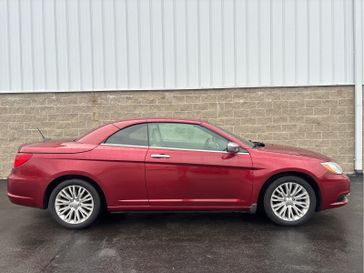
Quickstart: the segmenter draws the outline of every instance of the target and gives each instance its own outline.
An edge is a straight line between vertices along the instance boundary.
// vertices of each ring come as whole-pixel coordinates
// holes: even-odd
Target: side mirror
[[[229,142],[227,145],[227,152],[230,153],[237,153],[239,152],[240,146],[234,142]]]

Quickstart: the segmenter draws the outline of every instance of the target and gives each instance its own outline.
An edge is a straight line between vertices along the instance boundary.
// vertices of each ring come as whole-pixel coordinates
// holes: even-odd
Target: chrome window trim
[[[192,149],[179,148],[165,147],[149,146],[135,145],[117,144],[106,143],[102,143],[99,145],[104,146],[129,147],[134,148],[132,147],[143,148],[159,149],[176,150],[187,151],[204,152],[219,153],[230,154],[226,151],[218,151],[210,150]],[[235,154],[249,154],[249,152],[239,152]]]
[[[143,148],[149,148],[149,146],[141,145],[134,145],[120,144],[106,143],[102,143],[99,145],[104,146],[114,146],[129,147],[134,148],[132,147]]]
[[[194,149],[178,148],[166,147],[150,146],[148,147],[151,148],[159,149],[176,150],[189,151],[204,152],[221,153],[230,154],[226,151],[220,151],[210,150]],[[249,152],[239,152],[235,154],[249,154]]]

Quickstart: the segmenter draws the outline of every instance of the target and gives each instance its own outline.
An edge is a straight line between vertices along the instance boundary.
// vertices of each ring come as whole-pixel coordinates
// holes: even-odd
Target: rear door
[[[150,205],[159,208],[171,207],[185,209],[193,208],[200,209],[219,209],[248,207],[250,203],[250,197],[252,188],[251,173],[252,162],[248,153],[243,148],[239,154],[229,154],[225,150],[229,140],[198,124],[176,123],[152,123],[148,123],[149,149],[146,156],[146,179]]]
[[[145,170],[144,161],[148,150],[147,123],[142,124],[138,124],[127,127],[120,130],[111,136],[95,149],[92,152],[93,161],[89,164],[94,164],[94,169],[97,176],[103,183],[103,188],[108,196],[108,207],[111,209],[128,209],[126,208],[136,209],[139,207],[149,207],[147,192],[145,184]]]

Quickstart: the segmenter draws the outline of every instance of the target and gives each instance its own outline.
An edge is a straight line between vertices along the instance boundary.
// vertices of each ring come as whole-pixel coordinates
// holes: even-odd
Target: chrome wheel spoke
[[[64,221],[69,224],[77,224],[81,223],[85,221],[90,217],[93,212],[94,208],[94,200],[90,192],[85,188],[79,185],[71,185],[64,188],[57,194],[54,205],[58,217]]]
[[[301,211],[298,207],[294,206],[292,207],[296,215],[300,215],[298,216],[302,215],[302,209]]]
[[[281,202],[279,203],[273,204],[273,208],[279,209],[280,208],[283,206],[285,206],[285,202]]]
[[[289,220],[292,220],[294,217],[292,209],[292,207],[289,207],[288,209],[288,213],[289,215],[288,216]]]
[[[76,193],[75,186],[72,186],[71,189],[72,197],[75,198],[76,198]]]
[[[272,196],[272,201],[275,201],[280,202],[284,201],[284,198],[282,197],[276,196]]]
[[[85,189],[83,188],[81,188],[79,192],[79,194],[78,198],[81,200],[82,199],[85,192]]]
[[[282,197],[286,195],[284,191],[281,187],[278,187],[277,189],[277,193],[281,195],[279,196],[283,196]]]
[[[284,186],[286,190],[286,194],[289,195],[290,194],[289,187],[289,183],[285,183],[287,184],[284,184]]]
[[[71,209],[67,206],[68,207],[63,207],[59,209],[59,212],[63,214],[67,211]]]
[[[306,198],[308,195],[306,191],[302,193],[300,193],[300,194],[295,196],[296,201],[298,199]]]
[[[60,198],[56,200],[56,203],[61,205],[68,204],[71,202],[68,200],[62,199]]]
[[[291,220],[291,211],[290,213],[291,207],[288,207],[287,205],[287,215],[286,216],[289,221]]]
[[[70,209],[64,217],[66,220],[70,220],[69,219],[72,213],[72,209]]]
[[[300,187],[300,185],[294,184],[293,183],[293,188],[291,194],[293,196],[295,196]]]
[[[92,200],[92,197],[91,196],[87,196],[85,197],[81,199],[80,198],[80,202],[88,202]]]
[[[308,198],[303,198],[305,199],[298,199],[300,200],[295,199],[294,202],[296,204],[305,205],[307,202]]]
[[[72,200],[74,198],[72,188],[70,187],[68,188],[66,188],[65,193],[67,193],[70,197]]]
[[[287,182],[278,186],[273,192],[271,196],[270,201],[271,208],[274,214],[279,218],[286,221],[296,221],[302,218],[306,214],[310,207],[310,198],[308,193],[306,189],[301,185],[295,182]]]
[[[287,208],[286,206],[283,206],[281,210],[279,211],[279,215],[282,217],[285,215]]]
[[[87,203],[84,203],[80,206],[87,208],[92,208],[93,206],[93,204],[89,203],[91,204]]]
[[[77,222],[81,219],[80,218],[79,210],[75,210],[75,218]]]
[[[72,200],[72,196],[67,193],[67,191],[61,191],[60,194],[60,196],[64,198],[64,199],[71,200]]]
[[[81,207],[80,206],[79,211],[82,217],[86,217],[88,213]]]

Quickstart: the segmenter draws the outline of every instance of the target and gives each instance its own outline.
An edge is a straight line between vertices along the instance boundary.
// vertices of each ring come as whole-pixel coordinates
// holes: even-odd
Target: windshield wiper
[[[265,144],[263,142],[251,141],[251,140],[249,141],[253,143],[253,148],[260,147],[265,147]]]

